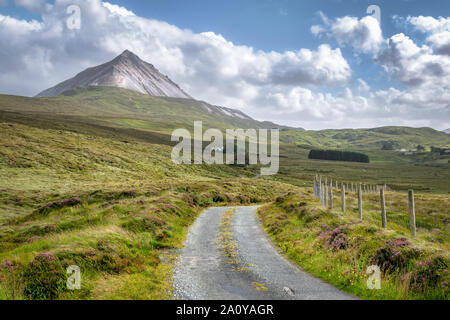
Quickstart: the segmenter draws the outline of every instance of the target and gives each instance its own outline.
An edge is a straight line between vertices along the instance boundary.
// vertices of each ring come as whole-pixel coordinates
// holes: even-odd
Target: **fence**
[[[383,228],[387,228],[388,222],[387,220],[385,195],[387,191],[392,191],[386,184],[382,185],[376,185],[350,182],[352,183],[334,181],[330,178],[328,183],[328,177],[323,178],[323,177],[317,174],[314,178],[314,183],[313,187],[315,196],[319,198],[321,206],[327,207],[334,210],[334,189],[341,192],[341,210],[345,215],[346,211],[346,192],[355,193],[357,194],[358,202],[358,211],[360,220],[363,221],[363,194],[375,194],[379,193],[380,197],[381,222]],[[410,231],[412,236],[416,237],[416,223],[414,197],[414,191],[410,189],[408,193],[409,219]]]

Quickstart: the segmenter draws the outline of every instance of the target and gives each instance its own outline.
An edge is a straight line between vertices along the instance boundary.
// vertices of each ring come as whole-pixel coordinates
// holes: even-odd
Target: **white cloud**
[[[433,85],[446,87],[450,86],[450,57],[445,55],[438,55],[434,54],[432,49],[426,45],[420,47],[411,39],[402,33],[390,37],[388,48],[381,52],[376,61],[385,68],[387,72],[393,75],[396,79],[409,86]]]
[[[169,76],[192,96],[219,105],[238,108],[256,118],[312,128],[353,126],[357,127],[390,124],[416,124],[449,127],[449,96],[438,75],[440,66],[446,76],[448,66],[446,60],[436,56],[428,46],[419,47],[405,36],[395,38],[378,61],[388,72],[411,88],[403,90],[393,89],[374,92],[364,80],[359,79],[352,85],[352,70],[339,49],[333,49],[327,43],[316,48],[282,52],[263,52],[248,46],[238,45],[213,32],[195,33],[164,22],[140,17],[125,8],[95,0],[90,1],[74,0],[55,0],[52,7],[46,5],[42,12],[42,22],[21,20],[0,15],[0,93],[33,95],[48,87],[73,76],[84,69],[108,61],[126,49],[131,50]],[[348,29],[341,27],[346,19],[331,22],[324,16],[327,32],[335,32],[341,41],[350,44],[358,50],[370,52],[377,50],[382,32],[377,30],[378,22],[370,17],[352,20]],[[81,30],[69,30],[66,26],[66,7],[75,3],[81,7]],[[332,87],[333,93],[320,92]],[[324,32],[318,27],[318,34]]]
[[[440,17],[439,18],[419,16],[420,17],[408,17],[406,21],[413,25],[414,25],[416,29],[420,31],[428,34],[427,42],[437,53],[442,54],[450,55],[450,18],[446,18]]]
[[[381,29],[378,20],[371,16],[367,16],[360,19],[348,16],[338,18],[331,22],[323,13],[321,15],[324,25],[318,25],[312,26],[311,31],[315,36],[324,33],[333,38],[341,45],[349,45],[358,51],[365,53],[376,53],[384,41]]]
[[[24,71],[29,72],[30,85],[25,94],[35,94],[46,87],[72,76],[83,68],[104,62],[125,49],[130,49],[168,74],[195,97],[212,100],[219,103],[254,94],[264,85],[283,85],[287,86],[304,85],[321,86],[346,84],[351,80],[352,72],[347,62],[339,49],[333,49],[326,45],[320,46],[317,50],[303,49],[297,51],[275,52],[257,51],[247,46],[239,46],[212,32],[194,33],[160,21],[138,17],[125,8],[97,1],[56,0],[51,10],[46,10],[43,14],[43,21],[39,26],[39,30],[29,30],[34,24],[8,17],[1,26],[0,42],[6,47],[5,58],[0,63],[16,75],[26,56],[37,52],[35,65]],[[78,4],[81,8],[81,30],[68,30],[65,26],[66,15],[65,8],[71,4]],[[14,84],[1,83],[1,89],[14,88]],[[27,23],[27,28],[16,28],[19,23]],[[3,79],[11,75],[4,74]]]
[[[116,14],[123,16],[135,16],[135,14],[131,11],[130,11],[123,7],[117,5],[111,4],[107,2],[103,2],[103,6],[107,8],[111,13]]]

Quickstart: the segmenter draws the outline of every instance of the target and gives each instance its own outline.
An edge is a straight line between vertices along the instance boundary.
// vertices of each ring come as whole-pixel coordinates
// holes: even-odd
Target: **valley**
[[[228,207],[262,206],[257,213],[267,233],[288,258],[316,276],[329,281],[343,291],[365,298],[425,298],[419,293],[382,291],[378,296],[362,291],[366,279],[361,276],[370,256],[386,241],[408,236],[402,216],[405,211],[405,191],[413,188],[418,196],[418,239],[409,239],[417,246],[430,249],[422,257],[448,257],[450,173],[450,156],[430,151],[431,147],[449,149],[450,135],[428,128],[385,127],[373,129],[308,131],[255,120],[239,111],[187,98],[151,95],[115,86],[96,85],[70,88],[59,96],[34,98],[0,95],[0,299],[174,299],[175,293],[172,281],[177,258],[190,228],[205,210],[223,210]],[[259,165],[176,165],[171,160],[173,129],[182,128],[192,132],[194,121],[202,121],[205,128],[230,129],[280,129],[280,172],[276,175],[261,178]],[[362,256],[349,249],[347,253],[327,251],[319,240],[321,222],[329,228],[350,225],[355,218],[322,207],[312,196],[313,178],[317,174],[331,178],[335,181],[386,185],[393,190],[388,221],[394,221],[392,231],[380,231],[376,196],[370,196],[365,204],[369,217],[360,229],[349,231],[356,244],[360,244],[359,234],[369,238],[372,246]],[[357,163],[309,160],[308,155],[311,149],[331,149],[360,152],[370,155],[371,163]],[[65,269],[72,264],[81,268],[82,290],[70,291],[65,286]],[[336,275],[350,269],[359,274],[358,279],[337,281],[328,274]],[[382,150],[387,141],[398,149],[413,150],[420,144],[426,149],[408,154],[394,150]],[[448,291],[436,287],[427,297],[448,299]],[[264,296],[262,286],[256,285],[250,297]],[[333,268],[326,260],[331,258],[339,268]],[[407,267],[414,269],[416,259]],[[388,282],[388,288],[395,286],[395,282]],[[240,250],[246,249],[241,240]]]

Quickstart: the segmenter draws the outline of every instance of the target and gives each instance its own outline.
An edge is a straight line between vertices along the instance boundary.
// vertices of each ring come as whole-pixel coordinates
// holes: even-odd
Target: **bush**
[[[420,292],[424,292],[428,288],[433,288],[440,287],[444,291],[446,296],[448,293],[450,284],[449,281],[449,273],[448,268],[449,266],[448,259],[440,256],[435,257],[430,257],[423,261],[418,262],[411,273],[410,282],[410,288],[416,291]]]
[[[344,227],[339,227],[331,231],[325,231],[321,236],[325,239],[325,243],[330,247],[332,251],[345,250],[348,246],[348,240],[346,235],[346,231]]]
[[[73,198],[65,199],[58,201],[52,202],[47,204],[43,207],[37,211],[41,214],[45,214],[55,209],[61,209],[65,207],[73,207],[82,204],[82,200],[80,198],[76,197],[71,197]]]
[[[81,252],[59,252],[57,256],[63,266],[67,267],[71,265],[78,265],[83,271],[90,270],[104,272],[111,274],[119,274],[123,272],[127,272],[136,271],[144,262],[143,258],[139,255],[133,256],[133,257],[120,254],[114,251],[111,244],[100,240],[97,244],[97,250],[89,250]]]
[[[59,294],[65,290],[66,284],[66,274],[58,259],[55,258],[52,253],[41,253],[34,258],[23,271],[22,275],[24,287],[24,294],[26,298],[34,300],[52,300],[57,298]]]
[[[387,273],[391,273],[395,271],[395,270],[400,271],[405,268],[406,268],[410,261],[410,260],[418,258],[422,253],[419,249],[411,247],[409,242],[404,238],[397,239],[391,240],[386,241],[385,246],[378,249],[371,259],[371,263],[378,265],[383,272]]]
[[[136,233],[143,232],[153,232],[158,228],[165,226],[167,223],[166,221],[157,217],[151,216],[147,216],[145,217],[137,217],[122,224],[123,228]]]

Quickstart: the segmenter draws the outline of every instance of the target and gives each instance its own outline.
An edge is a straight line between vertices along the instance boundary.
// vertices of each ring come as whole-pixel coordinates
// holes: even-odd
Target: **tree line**
[[[309,159],[323,160],[338,161],[355,162],[370,163],[369,157],[365,154],[357,152],[342,151],[334,150],[311,150],[309,154]]]

